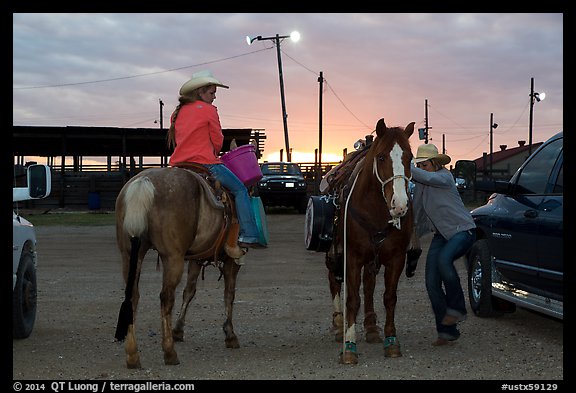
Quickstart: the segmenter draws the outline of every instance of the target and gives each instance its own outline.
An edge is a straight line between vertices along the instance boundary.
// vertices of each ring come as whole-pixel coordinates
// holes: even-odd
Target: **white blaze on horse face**
[[[393,177],[394,177],[393,184],[393,195],[390,202],[389,210],[392,217],[402,217],[407,213],[408,207],[408,196],[406,190],[405,170],[402,159],[403,150],[396,142],[390,153],[390,156],[392,161]]]

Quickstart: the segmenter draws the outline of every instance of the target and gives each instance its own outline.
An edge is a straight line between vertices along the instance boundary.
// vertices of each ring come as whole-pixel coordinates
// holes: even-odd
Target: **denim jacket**
[[[440,233],[447,240],[457,233],[477,228],[469,211],[465,206],[458,192],[451,172],[444,168],[434,172],[430,172],[411,165],[412,180],[415,184],[413,202],[416,230],[419,237],[432,231]]]

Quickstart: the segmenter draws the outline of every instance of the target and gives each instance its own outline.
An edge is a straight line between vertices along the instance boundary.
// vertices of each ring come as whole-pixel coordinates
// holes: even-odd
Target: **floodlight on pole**
[[[248,45],[251,45],[254,41],[271,40],[275,43],[277,50],[277,55],[279,75],[282,112],[284,131],[286,154],[287,152],[287,161],[291,162],[291,150],[289,146],[289,141],[287,121],[287,117],[285,99],[283,77],[280,46],[281,42],[286,38],[290,38],[294,43],[300,40],[300,32],[295,31],[288,35],[281,36],[277,34],[274,36],[268,37],[256,36],[254,37],[246,36],[246,41]]]

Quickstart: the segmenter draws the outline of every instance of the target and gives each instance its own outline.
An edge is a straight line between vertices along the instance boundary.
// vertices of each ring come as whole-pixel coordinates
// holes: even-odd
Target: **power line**
[[[367,125],[363,122],[348,108],[336,93],[329,82],[325,79],[326,84],[330,90],[331,90],[334,95],[346,110],[357,120],[369,130],[373,130],[373,127],[371,127]]]
[[[356,116],[346,105],[335,92],[330,83],[329,84],[326,78],[324,78],[324,82],[326,82],[326,85],[329,90],[333,93],[336,98],[349,113],[360,123],[365,127],[370,130],[374,130],[372,129],[374,128],[367,125]],[[317,77],[321,74],[320,73],[313,70],[299,62],[289,55],[286,52],[282,51],[284,54],[286,56],[299,65],[303,68],[312,73]]]
[[[106,82],[129,79],[136,78],[153,75],[177,71],[185,69],[207,65],[229,60],[249,55],[263,51],[271,49],[272,48],[266,48],[257,50],[238,55],[211,61],[176,68],[160,71],[134,75],[128,76],[105,79],[72,83],[49,85],[34,86],[22,87],[13,87],[13,90],[24,90],[44,88],[50,88],[72,86],[101,83]]]
[[[272,49],[275,47],[271,46],[261,49],[252,51],[242,54],[205,62],[195,64],[166,70],[140,74],[131,75],[127,76],[80,82],[56,84],[52,85],[27,86],[23,87],[13,87],[13,90],[28,90],[46,88],[54,88],[92,84],[102,83],[114,81],[130,79],[160,74],[178,71],[185,69],[197,67],[212,64],[237,58]],[[338,95],[325,78],[327,88],[333,93],[336,98],[347,111],[361,124],[365,127],[370,130],[374,128],[367,125],[352,112]],[[282,53],[298,65],[317,76],[320,74],[295,59],[284,51],[282,49]]]

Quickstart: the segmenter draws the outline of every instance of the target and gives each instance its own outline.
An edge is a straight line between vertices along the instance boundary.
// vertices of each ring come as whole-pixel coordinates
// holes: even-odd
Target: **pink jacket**
[[[222,131],[217,109],[214,105],[201,101],[194,101],[196,102],[183,105],[180,110],[175,125],[175,136],[176,146],[173,153],[170,158],[169,162],[170,166],[180,162],[191,162],[203,164],[213,164],[222,163],[218,155],[222,147],[224,138]]]

